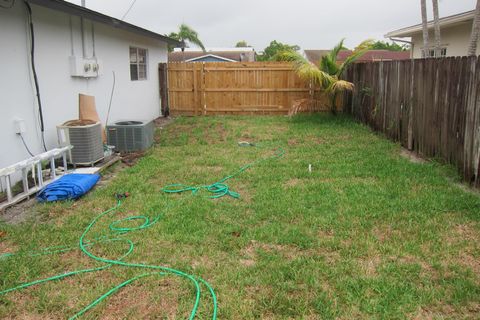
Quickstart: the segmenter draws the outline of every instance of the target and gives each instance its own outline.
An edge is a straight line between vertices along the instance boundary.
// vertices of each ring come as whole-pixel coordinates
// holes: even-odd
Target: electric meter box
[[[101,61],[95,58],[87,58],[72,56],[69,57],[70,69],[70,73],[72,77],[93,78],[101,75]]]

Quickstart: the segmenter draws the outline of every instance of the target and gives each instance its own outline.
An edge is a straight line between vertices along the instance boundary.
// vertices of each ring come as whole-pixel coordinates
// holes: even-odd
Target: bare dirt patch
[[[233,191],[237,192],[240,196],[240,200],[241,200],[247,203],[251,203],[252,201],[252,194],[249,192],[252,191],[243,184],[239,183],[235,183],[235,185],[231,187]]]
[[[228,132],[224,125],[219,123],[218,125],[217,123],[217,129],[218,137],[220,141],[225,142],[227,138]]]
[[[274,290],[271,286],[265,285],[253,285],[245,287],[245,291],[246,295],[246,299],[251,301],[254,302],[258,302],[259,298],[262,297],[270,297],[274,295]],[[263,316],[262,319],[266,319]]]
[[[476,275],[480,274],[480,257],[477,256],[478,243],[480,242],[480,232],[477,231],[475,224],[473,222],[469,223],[455,225],[451,231],[444,236],[444,242],[449,245],[454,246],[461,245],[463,250],[453,257],[448,257],[445,262],[451,264],[456,264],[471,269]]]
[[[142,151],[138,151],[134,152],[128,152],[122,153],[120,154],[121,158],[121,162],[126,165],[130,167],[134,165],[138,162],[139,159],[143,157],[145,153]]]
[[[244,264],[249,264],[253,265],[257,258],[258,251],[261,250],[270,253],[278,254],[289,260],[292,260],[298,257],[308,254],[308,250],[302,250],[295,246],[291,246],[275,244],[271,244],[259,242],[255,240],[251,240],[249,244],[243,249],[242,254],[245,259],[243,259]]]
[[[22,223],[30,219],[35,217],[38,212],[35,207],[36,201],[33,195],[30,200],[26,200],[10,207],[6,208],[1,216],[0,214],[0,218],[4,222],[8,224],[13,224],[13,225]]]
[[[7,319],[14,319],[33,320],[38,320],[45,319],[45,317],[46,315],[35,314],[31,313],[22,313],[19,317],[15,316],[9,317],[4,318]],[[61,319],[61,317],[57,315],[58,316],[51,315],[53,314],[49,314],[48,317],[50,319]]]
[[[333,141],[349,141],[353,139],[353,135],[349,134],[340,134],[342,135],[337,135],[333,137]]]
[[[332,250],[323,248],[318,250],[317,250],[316,254],[324,258],[326,263],[329,264],[334,264],[338,263],[341,259],[341,256],[339,252]]]
[[[188,261],[191,261],[191,265],[193,269],[205,268],[210,269],[215,268],[217,264],[218,263],[216,259],[210,258],[212,257],[205,255],[200,256],[196,257],[192,260],[188,259]]]
[[[151,276],[151,281],[158,281],[158,285],[155,292],[150,292],[145,288],[139,285],[133,285],[125,287],[107,300],[105,308],[101,317],[103,319],[153,319],[161,316],[164,319],[176,319],[184,315],[178,314],[178,298],[176,294],[179,293],[177,285],[171,278],[165,278],[158,280],[159,276]],[[159,300],[154,299],[154,295],[161,298]]]
[[[422,164],[427,162],[427,160],[423,158],[419,155],[418,154],[408,150],[404,148],[402,148],[400,154],[403,157],[407,159],[413,163]]]
[[[299,144],[299,140],[294,138],[288,139],[288,142],[287,142],[289,146],[295,146]]]
[[[450,319],[478,319],[478,315],[480,312],[480,303],[470,303],[466,306],[453,306],[448,304],[424,306],[418,308],[416,312],[408,316],[409,319],[416,320]]]
[[[380,265],[382,261],[381,257],[377,255],[373,256],[370,256],[364,257],[358,260],[358,262],[362,271],[363,271],[365,275],[369,277],[373,277],[377,275],[377,270]]]
[[[455,226],[453,234],[455,239],[465,240],[469,242],[475,243],[479,243],[480,241],[480,232],[476,231],[475,227],[473,223],[469,223],[471,224],[460,224]]]
[[[335,235],[334,231],[330,229],[328,230],[326,230],[320,229],[317,234],[320,239],[325,240],[333,240]]]
[[[111,180],[115,178],[118,174],[120,172],[126,168],[130,167],[123,162],[124,161],[120,161],[103,171],[101,179],[98,181],[95,187],[101,187],[107,184]]]
[[[252,259],[240,259],[239,261],[241,265],[245,266],[246,267],[250,267],[255,265],[255,261]]]
[[[154,120],[154,124],[156,128],[162,129],[173,122],[174,120],[174,118],[170,117],[158,117],[158,118]]]
[[[298,186],[302,184],[302,180],[297,178],[293,178],[284,183],[284,186],[287,188],[294,187]]]
[[[0,255],[7,253],[13,253],[17,251],[18,249],[18,247],[10,242],[9,241],[1,240],[1,237],[0,240]]]
[[[244,131],[243,133],[242,131],[240,138],[243,140],[248,140],[246,141],[254,139],[254,135],[253,135],[248,131]]]
[[[317,145],[322,144],[324,144],[326,141],[326,139],[319,136],[313,135],[309,135],[305,136],[305,142]]]
[[[478,196],[480,196],[480,189],[472,187],[472,186],[467,184],[467,183],[462,182],[458,182],[453,179],[447,179],[453,184],[460,189],[468,193]]]
[[[16,319],[29,320],[52,319],[64,319],[65,315],[60,314],[56,312],[49,312],[48,314],[35,312],[36,311],[29,310],[28,306],[30,306],[39,299],[35,297],[26,290],[22,291],[12,292],[5,296],[5,299],[12,302],[15,307],[10,314],[5,315],[2,319]]]
[[[402,235],[400,230],[393,229],[390,225],[376,225],[373,230],[373,234],[379,242],[385,242],[393,238],[397,238]]]
[[[479,275],[480,273],[480,258],[467,253],[461,253],[458,258],[458,264],[462,265],[463,266],[472,270],[474,274]]]

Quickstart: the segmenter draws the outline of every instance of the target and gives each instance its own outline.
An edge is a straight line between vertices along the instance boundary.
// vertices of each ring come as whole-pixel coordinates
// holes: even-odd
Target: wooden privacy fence
[[[350,113],[357,119],[371,126],[374,130],[382,132],[393,140],[400,141],[402,145],[424,156],[441,158],[458,167],[465,180],[480,187],[479,169],[480,159],[480,61],[475,57],[453,57],[438,59],[423,59],[403,61],[381,62],[354,64],[347,71],[345,78],[355,84],[355,92],[348,95],[344,110]]]
[[[312,89],[309,83],[302,80],[296,75],[290,63],[272,62],[267,63],[253,62],[244,63],[214,62],[205,62],[201,63],[168,63],[166,67],[168,74],[168,101],[170,113],[174,115],[204,115],[227,114],[286,114],[295,102],[302,99],[317,99],[316,107],[317,111],[329,111],[327,104],[318,102],[326,101],[320,91]],[[160,73],[165,69],[165,65],[160,65]]]

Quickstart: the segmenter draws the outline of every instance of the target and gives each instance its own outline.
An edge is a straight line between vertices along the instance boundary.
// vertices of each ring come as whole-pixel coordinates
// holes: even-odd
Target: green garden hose
[[[182,184],[171,184],[166,186],[162,188],[162,191],[166,193],[180,193],[190,191],[194,194],[201,190],[205,190],[213,194],[208,198],[217,198],[228,195],[234,198],[239,198],[240,196],[237,192],[231,191],[228,186],[224,182],[240,174],[253,166],[265,161],[282,157],[286,152],[281,148],[277,148],[273,155],[261,158],[244,166],[240,168],[232,174],[228,175],[216,182],[212,184],[208,185],[204,185],[190,186]],[[240,142],[238,146],[255,146],[254,144],[248,143],[248,145],[244,142]]]
[[[116,205],[96,216],[84,230],[79,239],[79,247],[82,252],[95,261],[105,263],[101,267],[81,269],[26,283],[0,291],[0,295],[50,281],[57,280],[84,273],[100,271],[115,266],[145,269],[150,271],[131,278],[110,289],[74,315],[69,319],[76,319],[119,290],[133,282],[146,277],[156,275],[162,276],[173,275],[190,280],[195,288],[195,300],[189,318],[191,320],[195,318],[200,303],[201,293],[201,284],[207,288],[212,300],[213,309],[211,318],[215,320],[217,316],[217,299],[214,291],[210,284],[203,279],[175,269],[163,266],[138,263],[130,263],[122,260],[135,250],[132,240],[116,237],[102,236],[87,241],[86,236],[99,220],[108,214],[117,212],[122,204],[123,197],[118,196]],[[179,193],[189,191],[195,196],[199,190],[205,190],[212,194],[209,198],[219,198],[227,195],[237,199],[241,195],[231,190],[225,182],[253,166],[267,160],[278,158],[284,155],[283,149],[277,148],[273,155],[259,159],[242,167],[232,174],[226,176],[220,180],[209,185],[190,186],[182,184],[170,184],[161,189],[165,193]],[[130,216],[125,218],[113,221],[109,226],[110,231],[119,236],[123,235],[129,232],[145,229],[151,227],[161,219],[161,215],[159,214],[152,219],[143,215]],[[88,250],[88,248],[103,242],[126,242],[129,248],[123,255],[116,259],[109,259],[97,256]],[[36,252],[26,253],[27,256],[33,257],[64,252],[79,248],[78,247],[56,246],[42,249]],[[124,223],[139,220],[144,222],[134,227],[120,227]],[[0,259],[17,255],[10,253],[0,255]],[[239,143],[239,146],[256,146],[250,143]],[[165,211],[170,208],[171,204],[165,207]]]

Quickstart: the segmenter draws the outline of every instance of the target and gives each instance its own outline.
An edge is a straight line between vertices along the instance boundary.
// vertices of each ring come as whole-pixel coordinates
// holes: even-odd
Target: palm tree
[[[476,52],[478,40],[480,35],[480,0],[477,0],[474,19],[473,22],[471,35],[470,39],[470,43],[468,49],[468,55],[471,56],[476,56]]]
[[[373,40],[366,40],[359,44],[345,60],[343,63],[337,63],[337,58],[338,54],[343,47],[344,39],[342,39],[329,53],[320,59],[318,66],[309,61],[297,52],[293,51],[284,51],[279,53],[275,56],[275,60],[280,61],[288,61],[293,63],[295,70],[299,77],[307,81],[311,81],[314,86],[319,86],[326,94],[330,101],[330,108],[332,113],[336,114],[336,98],[338,94],[347,91],[352,91],[354,87],[353,83],[340,79],[347,67],[353,63],[370,49],[374,42]],[[293,110],[292,115],[301,110]]]
[[[438,0],[432,0],[434,19],[434,34],[435,42],[434,53],[435,57],[439,57],[441,53],[441,41],[440,28],[439,17]]]
[[[179,31],[177,32],[173,32],[168,35],[169,37],[184,43],[189,42],[187,43],[195,45],[201,48],[203,52],[206,52],[205,48],[202,42],[199,38],[197,32],[187,25],[183,23],[179,26]],[[174,48],[168,48],[171,52]],[[182,52],[184,52],[184,47],[182,47]]]
[[[429,49],[429,39],[428,26],[427,15],[426,4],[426,0],[421,0],[421,10],[422,20],[423,40],[423,44],[422,57],[426,58],[429,54],[428,55]]]

